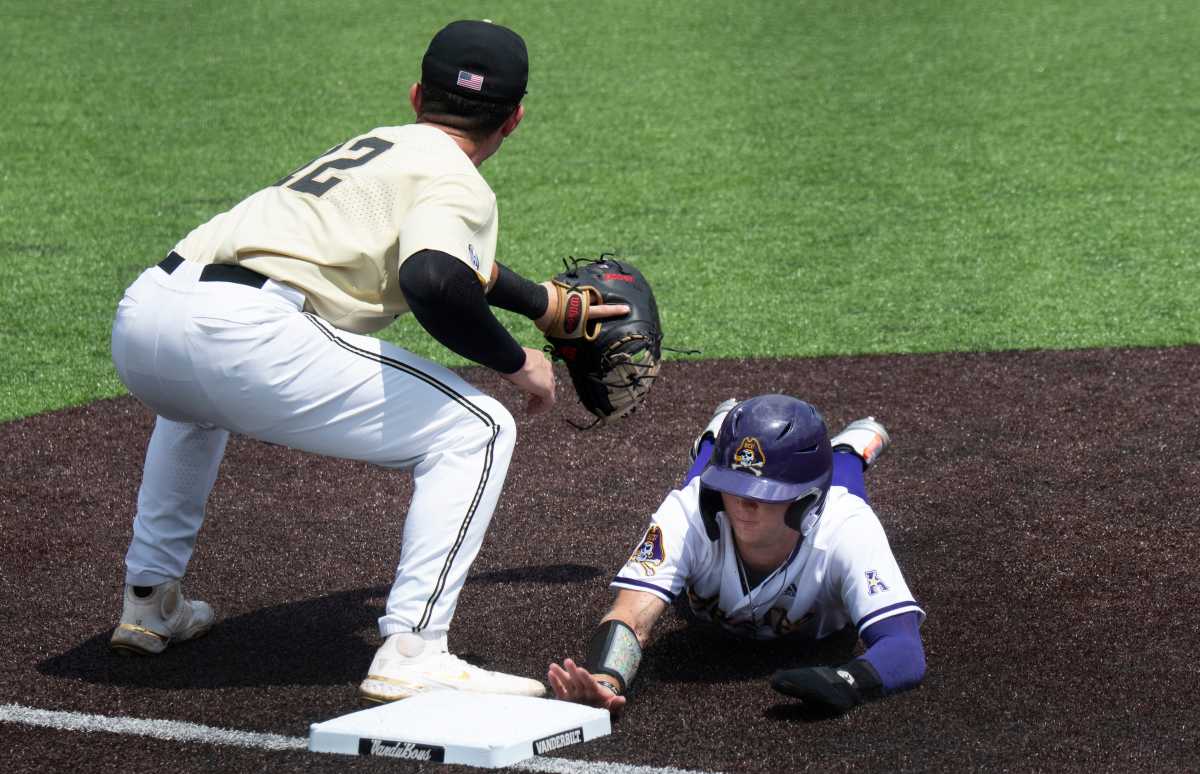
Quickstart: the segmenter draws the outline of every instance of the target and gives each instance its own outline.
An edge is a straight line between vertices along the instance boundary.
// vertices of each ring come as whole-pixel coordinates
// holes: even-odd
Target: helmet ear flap
[[[716,517],[717,512],[722,509],[723,503],[720,491],[701,486],[699,498],[699,508],[708,538],[712,541],[716,541],[721,537]]]
[[[805,537],[812,529],[821,514],[828,495],[828,485],[815,487],[806,492],[790,505],[784,516],[785,524]]]
[[[786,525],[806,537],[821,514],[828,492],[828,487],[811,489],[790,505],[784,516]],[[712,541],[718,541],[721,532],[715,515],[724,507],[720,491],[701,486],[699,498],[699,509],[707,536]]]

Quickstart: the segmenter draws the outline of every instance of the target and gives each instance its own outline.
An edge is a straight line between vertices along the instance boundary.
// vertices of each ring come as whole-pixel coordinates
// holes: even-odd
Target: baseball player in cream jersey
[[[863,656],[839,667],[806,667],[781,671],[771,679],[775,690],[839,713],[868,699],[916,686],[924,676],[924,656],[918,629],[925,615],[908,588],[879,521],[867,501],[862,473],[891,442],[884,428],[872,418],[857,420],[829,441],[821,416],[808,403],[783,395],[763,395],[741,403],[724,403],[694,448],[696,457],[683,486],[666,497],[631,556],[612,582],[618,598],[589,642],[586,667],[571,660],[551,665],[548,677],[558,697],[621,710],[652,626],[669,604],[679,602],[692,618],[718,626],[732,635],[754,639],[789,637],[817,640],[854,625],[868,647]]]
[[[112,338],[113,363],[127,388],[159,415],[149,445],[126,565],[123,613],[110,643],[117,652],[151,654],[205,633],[216,619],[210,605],[183,597],[181,586],[230,431],[311,452],[413,471],[414,493],[406,514],[399,565],[379,626],[384,639],[359,690],[366,699],[385,702],[436,689],[542,695],[542,682],[479,669],[450,655],[447,635],[459,594],[498,500],[515,443],[514,420],[505,407],[449,370],[369,335],[408,311],[448,349],[498,371],[528,397],[528,411],[546,411],[554,402],[554,372],[541,350],[521,347],[491,313],[494,306],[526,315],[544,330],[561,315],[561,301],[550,283],[534,284],[496,262],[498,216],[495,195],[477,169],[519,125],[529,66],[524,41],[510,29],[484,21],[453,22],[434,35],[422,62],[422,79],[409,90],[416,124],[380,127],[345,141],[192,231],[130,286],[118,307]],[[628,307],[598,305],[587,311],[595,318],[624,314]]]

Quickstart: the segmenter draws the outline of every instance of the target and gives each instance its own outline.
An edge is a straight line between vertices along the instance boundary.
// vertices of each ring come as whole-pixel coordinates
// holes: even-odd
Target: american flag
[[[459,71],[457,79],[457,85],[463,87],[476,91],[481,91],[483,82],[483,76],[465,71]]]

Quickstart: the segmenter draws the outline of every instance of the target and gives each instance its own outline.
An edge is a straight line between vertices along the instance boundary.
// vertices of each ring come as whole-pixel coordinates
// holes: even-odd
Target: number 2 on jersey
[[[345,151],[369,150],[359,156],[335,158],[319,165],[306,175],[287,185],[288,188],[320,197],[343,180],[333,174],[322,180],[320,176],[331,170],[344,170],[363,165],[393,146],[392,142],[375,137],[368,136],[357,141]],[[343,149],[343,145],[337,145],[313,161],[299,168],[273,184],[279,186],[284,184],[299,172],[321,159]]]

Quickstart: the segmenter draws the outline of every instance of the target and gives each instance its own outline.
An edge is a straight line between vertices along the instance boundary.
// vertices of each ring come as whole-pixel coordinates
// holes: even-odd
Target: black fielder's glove
[[[877,672],[870,663],[861,658],[840,667],[807,667],[778,671],[771,678],[771,687],[780,693],[799,699],[805,704],[840,714],[882,694],[882,683]]]
[[[631,264],[604,253],[599,260],[587,261],[574,260],[574,265],[554,277],[552,283],[557,295],[556,313],[544,330],[551,356],[565,362],[580,403],[602,423],[617,419],[633,411],[645,398],[658,374],[661,360],[662,331],[654,294],[644,276]],[[589,319],[588,308],[601,304],[627,304],[631,310],[625,316],[600,320]]]

